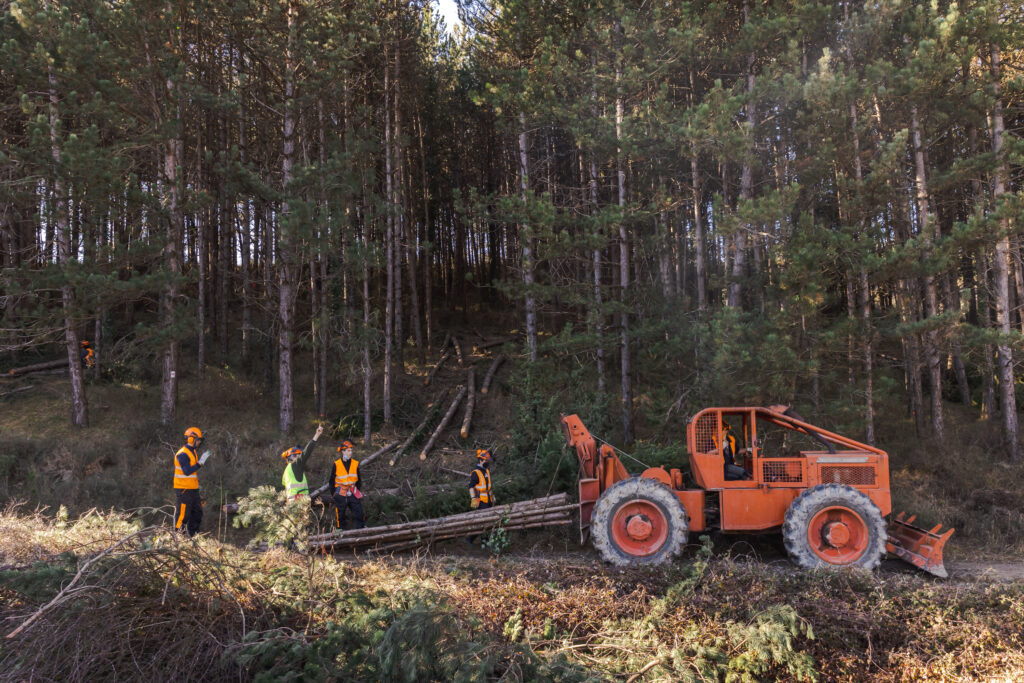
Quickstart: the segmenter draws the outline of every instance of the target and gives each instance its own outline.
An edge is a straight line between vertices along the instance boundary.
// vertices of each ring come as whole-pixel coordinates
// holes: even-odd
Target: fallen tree
[[[11,369],[6,374],[10,377],[20,376],[42,371],[66,367],[69,362],[67,358],[63,358],[57,360],[49,361]]]
[[[466,386],[460,386],[457,393],[448,410],[424,447],[419,454],[419,460],[425,460],[434,444],[446,427],[455,413],[458,406],[462,400],[466,393]]]

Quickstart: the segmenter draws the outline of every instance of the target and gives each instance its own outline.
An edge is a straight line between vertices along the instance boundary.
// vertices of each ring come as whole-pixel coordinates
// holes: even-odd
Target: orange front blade
[[[925,571],[942,578],[947,578],[948,574],[943,563],[943,547],[954,532],[953,528],[941,533],[941,524],[927,531],[910,523],[917,517],[905,518],[905,513],[901,512],[889,524],[888,529],[889,537],[886,545],[887,551],[896,555],[903,560]]]

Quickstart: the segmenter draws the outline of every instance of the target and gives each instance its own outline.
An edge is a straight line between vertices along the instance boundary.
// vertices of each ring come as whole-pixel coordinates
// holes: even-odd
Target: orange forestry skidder
[[[568,446],[575,448],[580,467],[579,487],[581,543],[589,536],[604,559],[616,565],[658,564],[679,555],[690,533],[716,528],[726,532],[781,532],[788,553],[796,564],[804,568],[849,566],[875,569],[887,551],[931,574],[946,578],[942,549],[955,530],[941,531],[941,524],[927,530],[914,526],[902,513],[885,523],[892,510],[887,452],[809,424],[786,405],[764,407],[716,407],[699,411],[687,424],[687,446],[690,468],[698,488],[686,488],[680,469],[648,468],[638,476],[629,475],[612,446],[598,443],[576,414],[561,418]]]

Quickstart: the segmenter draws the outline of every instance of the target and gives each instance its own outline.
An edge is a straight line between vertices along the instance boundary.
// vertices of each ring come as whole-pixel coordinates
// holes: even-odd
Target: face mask
[[[347,451],[346,451],[344,452],[343,453],[343,460],[347,462],[352,458],[351,453]]]

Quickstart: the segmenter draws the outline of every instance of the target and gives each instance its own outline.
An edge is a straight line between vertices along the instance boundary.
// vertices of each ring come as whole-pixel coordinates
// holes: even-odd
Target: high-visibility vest
[[[351,490],[356,484],[358,480],[358,461],[354,459],[350,460],[350,469],[347,470],[343,459],[339,459],[335,461],[335,474],[334,485],[341,495],[348,495]]]
[[[178,460],[178,455],[183,453],[187,455],[190,466],[196,466],[198,459],[193,449],[188,446],[184,446],[174,455],[174,489],[199,489],[198,473],[194,470],[192,474],[186,475],[182,469]]]
[[[292,463],[288,463],[282,477],[282,484],[285,488],[288,502],[294,501],[301,496],[308,495],[309,490],[305,471],[300,481],[295,477],[292,466]]]
[[[477,476],[477,483],[474,488],[481,503],[490,503],[491,499],[491,480],[489,470],[480,468],[475,468],[474,472]]]
[[[737,453],[736,447],[737,443],[735,436],[731,433],[726,433],[724,441],[723,454],[727,463],[731,464],[735,462],[735,457]]]

